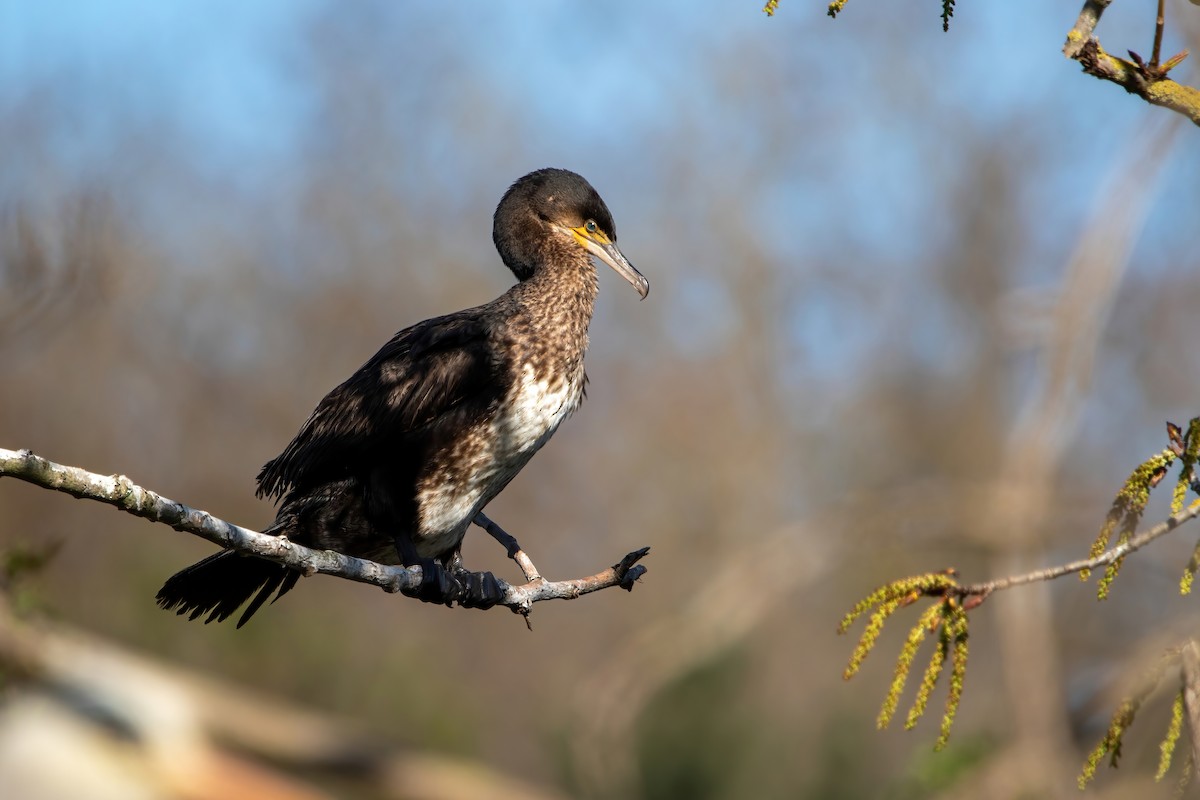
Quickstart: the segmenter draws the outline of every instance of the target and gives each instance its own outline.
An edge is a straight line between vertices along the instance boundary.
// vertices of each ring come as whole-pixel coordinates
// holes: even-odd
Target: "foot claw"
[[[463,585],[465,590],[459,599],[459,603],[462,607],[486,610],[496,605],[504,596],[500,583],[491,572],[474,573],[470,572],[464,572],[456,576]]]
[[[430,559],[422,559],[415,564],[421,567],[422,573],[422,582],[415,590],[408,594],[423,602],[450,605],[455,598],[461,591],[461,585],[437,562]]]
[[[451,608],[455,602],[465,608],[490,609],[505,597],[502,583],[490,572],[471,572],[464,569],[452,570],[433,560],[423,559],[418,564],[422,570],[422,582],[410,595],[423,602],[443,604]]]

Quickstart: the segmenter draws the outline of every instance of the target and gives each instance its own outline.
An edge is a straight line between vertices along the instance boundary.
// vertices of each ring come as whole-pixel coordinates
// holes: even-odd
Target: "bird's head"
[[[634,268],[617,247],[615,225],[607,206],[592,186],[578,174],[565,170],[548,168],[533,172],[517,180],[503,196],[495,212],[493,238],[501,257],[519,280],[527,280],[541,267],[545,267],[550,254],[574,247],[603,261],[624,278],[645,298],[649,290],[648,280]]]

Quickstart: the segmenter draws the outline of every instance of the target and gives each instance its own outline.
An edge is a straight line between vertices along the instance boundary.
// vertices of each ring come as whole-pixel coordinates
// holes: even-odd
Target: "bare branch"
[[[1051,580],[1065,575],[1106,566],[1143,547],[1185,523],[1200,516],[1200,501],[1149,529],[1093,558],[1079,560],[1060,565],[980,583],[959,586],[931,593],[936,594],[951,594],[962,597],[975,596],[989,596],[992,592],[1041,581]]]
[[[27,450],[17,451],[0,448],[0,477],[13,477],[42,487],[115,506],[123,511],[206,539],[227,548],[289,566],[307,575],[323,573],[378,586],[389,592],[413,592],[421,586],[421,568],[385,565],[327,550],[315,550],[289,540],[243,528],[164,497],[120,475],[105,476],[51,462]],[[525,570],[525,564],[512,553],[519,554],[533,571],[525,584],[515,586],[499,580],[504,596],[499,604],[527,616],[534,602],[555,599],[569,599],[617,585],[629,591],[646,570],[637,562],[650,551],[646,547],[626,555],[618,564],[589,577],[550,582],[541,577],[513,538],[481,514],[478,522],[499,540],[501,533],[513,559]]]

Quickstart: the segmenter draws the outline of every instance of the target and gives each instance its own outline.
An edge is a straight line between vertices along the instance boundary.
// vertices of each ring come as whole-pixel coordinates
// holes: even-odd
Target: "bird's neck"
[[[530,278],[513,287],[513,297],[521,311],[513,322],[519,329],[513,331],[528,360],[540,362],[537,369],[548,369],[574,381],[576,375],[582,380],[582,359],[588,343],[588,328],[594,309],[598,288],[596,272],[588,257],[581,253],[582,259],[574,263],[559,261],[552,267],[539,268]]]

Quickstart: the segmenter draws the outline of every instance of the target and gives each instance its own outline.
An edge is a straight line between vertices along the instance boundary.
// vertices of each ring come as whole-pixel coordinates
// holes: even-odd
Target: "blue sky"
[[[1072,115],[1110,118],[1094,137],[1097,146],[1109,145],[1139,114],[1107,86],[1081,79],[1058,52],[1073,13],[1065,3],[1059,13],[1047,13],[1043,3],[963,4],[948,35],[940,32],[936,7],[880,10],[875,0],[854,0],[836,22],[809,0],[789,0],[773,20],[762,15],[754,2],[726,2],[699,14],[690,3],[611,3],[591,8],[544,0],[507,6],[490,3],[418,4],[373,7],[381,29],[370,30],[361,54],[365,69],[396,70],[397,92],[406,92],[405,79],[423,82],[447,64],[486,75],[509,102],[558,141],[564,132],[626,152],[629,138],[642,134],[670,97],[716,116],[721,111],[708,91],[688,78],[712,47],[742,48],[746,70],[793,67],[822,70],[784,75],[799,93],[845,90],[848,103],[873,101],[862,91],[893,65],[875,63],[860,48],[894,22],[897,36],[916,35],[913,60],[894,67],[910,73],[950,108],[985,125],[999,124],[1065,86],[1079,97]],[[37,87],[53,83],[82,104],[93,119],[80,133],[100,140],[140,113],[163,115],[205,146],[214,170],[294,154],[298,131],[308,123],[310,93],[301,67],[313,30],[335,7],[317,0],[255,2],[164,3],[119,1],[103,3],[74,2],[0,3],[0,102],[9,105]],[[866,125],[857,118],[851,130],[837,132],[835,138],[857,153],[882,149],[890,142],[935,133],[937,126],[913,119],[908,130]],[[898,169],[917,172],[923,165],[910,163]]]
[[[663,313],[680,324],[702,316],[711,328],[681,335],[680,347],[721,335],[720,285],[699,266],[709,255],[704,215],[731,196],[759,229],[755,235],[784,274],[843,259],[865,284],[895,282],[884,294],[914,303],[925,290],[920,266],[957,234],[943,222],[947,196],[970,185],[972,164],[957,139],[976,134],[1035,159],[1040,178],[1019,187],[1033,238],[1022,246],[1021,281],[1052,284],[1118,153],[1163,114],[1080,72],[1059,50],[1078,8],[1071,2],[960,3],[949,34],[941,33],[938,4],[853,0],[836,22],[811,0],[785,0],[776,18],[766,18],[753,0],[698,6],[686,2],[577,4],[548,1],[336,5],[330,2],[15,2],[0,2],[0,119],[19,120],[31,107],[47,118],[36,158],[13,154],[0,183],[0,198],[41,201],[81,180],[103,183],[168,247],[198,253],[189,222],[201,215],[236,229],[254,207],[255,223],[287,241],[298,236],[289,186],[361,137],[385,137],[374,159],[354,167],[385,190],[426,195],[431,212],[483,225],[475,187],[492,194],[525,170],[554,163],[587,173],[615,209],[624,241],[663,241],[653,252],[677,254],[678,290],[667,294]],[[1132,274],[1169,270],[1194,249],[1200,150],[1195,136],[1185,138],[1157,198]],[[845,297],[818,289],[797,306],[790,332],[826,373],[849,367],[888,334],[880,329],[840,330]],[[1148,40],[1146,24],[1126,2],[1109,11],[1100,33],[1111,49]],[[162,184],[145,165],[161,152],[187,163],[193,185]],[[932,349],[954,346],[933,317],[912,335]],[[692,177],[669,191],[662,178],[674,169]]]

